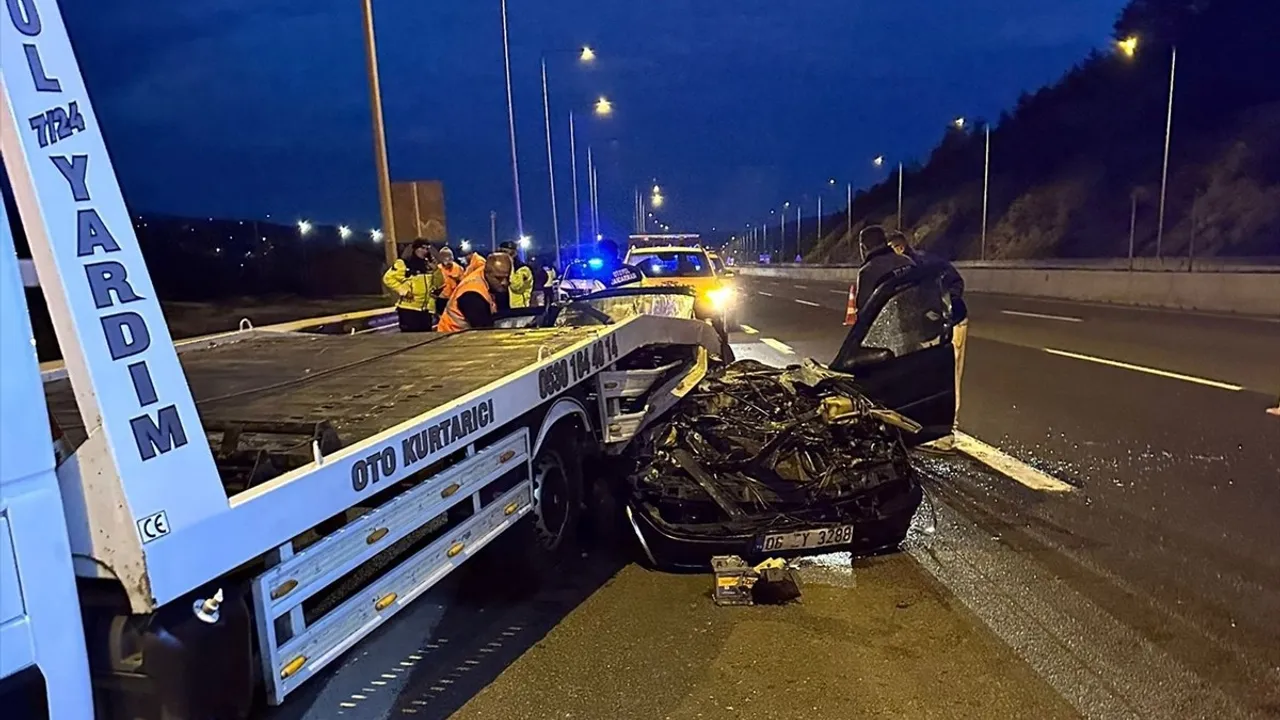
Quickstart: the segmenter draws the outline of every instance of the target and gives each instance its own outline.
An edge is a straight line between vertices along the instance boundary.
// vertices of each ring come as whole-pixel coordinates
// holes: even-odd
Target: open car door
[[[955,416],[955,365],[949,297],[941,285],[942,268],[916,267],[883,283],[871,296],[864,308],[860,308],[857,318],[830,369],[853,375],[860,390],[872,400],[907,417],[923,426],[921,431],[903,438],[912,447],[952,434]]]

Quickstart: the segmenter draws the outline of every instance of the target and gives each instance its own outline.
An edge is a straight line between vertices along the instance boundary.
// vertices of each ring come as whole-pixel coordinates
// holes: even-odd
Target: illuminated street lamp
[[[352,235],[352,231],[349,227],[345,225],[341,225],[338,229],[339,234],[341,239],[346,240]]]
[[[957,129],[962,130],[964,129],[967,120],[963,117],[958,117],[952,122]]]
[[[381,242],[384,237],[384,233],[379,229],[373,229],[370,234],[373,241],[377,242]]]
[[[651,198],[651,206],[655,208],[660,208],[663,204],[665,199],[664,196],[659,193],[655,192]]]
[[[312,229],[312,225],[309,221],[303,220],[299,220],[297,225],[300,235],[305,236],[309,234]]]
[[[1178,52],[1175,45],[1171,52],[1171,61],[1169,75],[1169,90],[1164,143],[1164,147],[1156,245],[1156,257],[1160,258],[1162,254],[1162,245],[1165,220],[1168,175],[1177,63]],[[1135,57],[1138,46],[1138,36],[1130,36],[1117,42],[1117,47],[1122,54],[1129,58]]]
[[[462,240],[460,244],[461,251],[464,253],[470,252],[472,248],[472,243],[468,240]]]
[[[546,55],[541,59],[541,73],[547,153],[548,157],[548,173],[552,218],[552,232],[554,240],[554,259],[556,267],[560,266],[561,239],[559,225],[559,218],[557,205],[554,156],[552,143],[551,122]],[[578,185],[576,163],[576,142],[573,112],[569,112],[571,167],[573,178],[574,232],[574,244],[581,245],[578,199]],[[579,55],[580,63],[587,64],[594,62],[596,55],[589,46],[583,46]]]
[[[526,235],[518,238],[518,247],[522,250],[526,250],[530,247],[531,243],[531,238]]]
[[[613,109],[612,104],[607,98],[601,96],[595,104],[594,109],[595,114],[603,116],[611,115]]]

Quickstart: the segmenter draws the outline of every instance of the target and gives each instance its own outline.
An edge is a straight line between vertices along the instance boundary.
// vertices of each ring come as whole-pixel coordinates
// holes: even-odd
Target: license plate
[[[853,538],[853,525],[841,525],[830,527],[765,535],[760,543],[761,551],[766,553],[784,551],[812,549],[836,545],[846,545],[851,543]]]

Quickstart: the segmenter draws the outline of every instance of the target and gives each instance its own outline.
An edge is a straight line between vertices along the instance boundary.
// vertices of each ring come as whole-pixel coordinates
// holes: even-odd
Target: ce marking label
[[[137,521],[137,525],[143,545],[169,534],[170,530],[165,510],[154,514]]]

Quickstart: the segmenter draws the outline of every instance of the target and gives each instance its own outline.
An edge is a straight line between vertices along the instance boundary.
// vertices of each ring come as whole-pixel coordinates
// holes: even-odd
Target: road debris
[[[711,562],[714,572],[713,600],[720,606],[769,605],[785,604],[798,600],[801,594],[801,584],[798,569],[787,561],[779,558],[768,559],[753,567],[736,555],[712,557]]]

